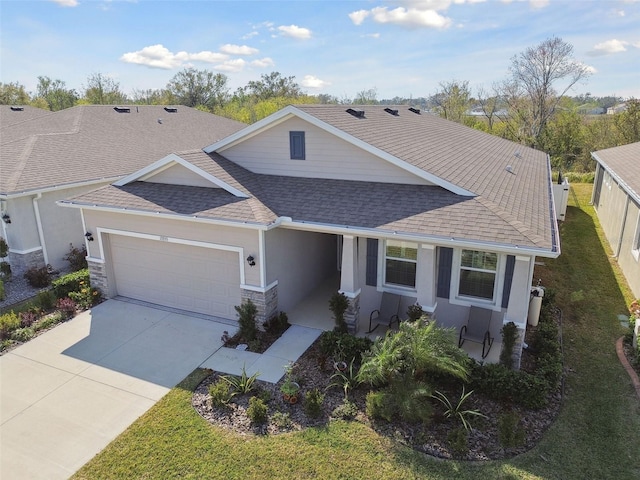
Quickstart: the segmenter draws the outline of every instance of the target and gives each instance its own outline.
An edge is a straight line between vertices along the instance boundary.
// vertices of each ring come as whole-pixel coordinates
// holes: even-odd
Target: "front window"
[[[408,242],[394,241],[386,241],[385,258],[385,283],[395,285],[406,287],[415,288],[416,278],[417,252],[417,244]]]
[[[496,276],[498,257],[496,253],[485,252],[472,250],[462,250],[460,266],[459,286],[458,291],[459,296],[472,297],[490,300],[494,299],[496,284]]]

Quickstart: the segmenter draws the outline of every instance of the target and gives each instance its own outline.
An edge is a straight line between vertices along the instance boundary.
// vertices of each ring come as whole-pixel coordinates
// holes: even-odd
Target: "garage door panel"
[[[110,235],[111,251],[117,292],[120,295],[181,309],[229,318],[235,318],[234,306],[240,304],[240,286],[239,260],[237,252],[205,248],[117,235]]]

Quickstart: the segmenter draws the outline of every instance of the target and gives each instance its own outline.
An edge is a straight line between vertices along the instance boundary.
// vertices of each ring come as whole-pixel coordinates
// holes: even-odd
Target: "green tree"
[[[576,108],[568,98],[562,102],[562,106],[548,123],[540,138],[538,147],[550,154],[552,166],[556,169],[564,171],[573,170],[576,165],[576,161],[581,157],[585,144],[583,136],[584,132],[583,118],[577,113]]]
[[[105,105],[109,105],[124,104],[128,102],[127,96],[120,90],[120,84],[113,79],[101,73],[93,73],[88,78],[83,97],[83,102],[88,104]]]
[[[131,96],[131,100],[133,104],[146,105],[168,105],[173,103],[173,97],[167,90],[161,89],[134,89]]]
[[[377,90],[375,87],[370,89],[361,91],[357,93],[355,98],[352,103],[358,105],[375,105],[379,103],[377,99]]]
[[[573,46],[557,37],[553,37],[542,42],[537,46],[528,48],[523,52],[511,59],[510,71],[511,77],[504,86],[510,91],[506,98],[516,100],[508,104],[513,116],[522,122],[521,127],[527,143],[534,147],[538,146],[541,135],[565,93],[577,83],[586,79],[590,74],[587,66],[573,58]],[[563,89],[559,92],[554,89],[561,82]]]
[[[30,103],[30,95],[26,92],[25,87],[17,82],[5,83],[0,82],[0,104],[5,105],[26,105]]]
[[[69,108],[75,105],[78,99],[77,93],[72,89],[67,89],[64,81],[58,79],[54,80],[46,76],[39,76],[38,79],[36,98],[41,99],[45,101],[48,109],[52,111],[56,111]]]
[[[470,105],[470,96],[469,81],[464,81],[452,80],[447,82],[439,82],[440,90],[433,95],[431,100],[439,114],[443,118],[459,123],[463,123]]]
[[[273,73],[261,75],[261,79],[257,81],[249,81],[247,85],[243,88],[241,92],[236,92],[246,95],[252,96],[259,100],[264,100],[276,97],[295,98],[299,97],[302,93],[299,86],[295,81],[295,76],[284,77],[278,72],[271,72]]]
[[[640,141],[640,99],[631,98],[626,101],[626,110],[614,115],[614,121],[620,140],[621,145]]]
[[[183,105],[191,107],[204,106],[207,110],[211,111],[222,106],[228,98],[229,94],[227,85],[228,79],[226,75],[205,70],[198,70],[194,68],[186,68],[175,75],[166,86],[166,90],[169,94],[172,101],[170,103]]]

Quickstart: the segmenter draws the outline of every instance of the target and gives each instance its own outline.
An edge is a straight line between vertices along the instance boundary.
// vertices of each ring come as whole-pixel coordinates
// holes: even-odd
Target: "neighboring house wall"
[[[31,195],[23,197],[15,197],[7,199],[6,204],[6,212],[10,215],[11,223],[6,225],[7,242],[9,246],[9,260],[14,270],[19,271],[36,266],[44,266],[43,252],[41,246],[35,217],[33,204]]]
[[[285,121],[238,144],[219,151],[226,158],[254,172],[264,174],[364,181],[429,185],[430,183],[335,136],[300,119],[296,118]],[[291,160],[290,154],[289,131],[305,131],[305,160]]]
[[[309,294],[324,280],[331,275],[337,275],[337,236],[335,235],[278,228],[265,232],[265,253],[267,286],[278,281],[278,308],[283,311],[289,311]]]
[[[640,297],[640,208],[618,184],[608,172],[599,166],[599,170],[594,188],[594,204],[604,233],[635,297]]]

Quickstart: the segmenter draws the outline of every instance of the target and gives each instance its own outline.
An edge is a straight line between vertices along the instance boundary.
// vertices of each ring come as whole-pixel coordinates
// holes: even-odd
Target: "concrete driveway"
[[[221,337],[224,330],[234,332],[234,327],[223,323],[185,315],[118,300],[109,300],[0,357],[0,479],[66,479],[121,433],[187,375],[201,364],[222,346]]]

